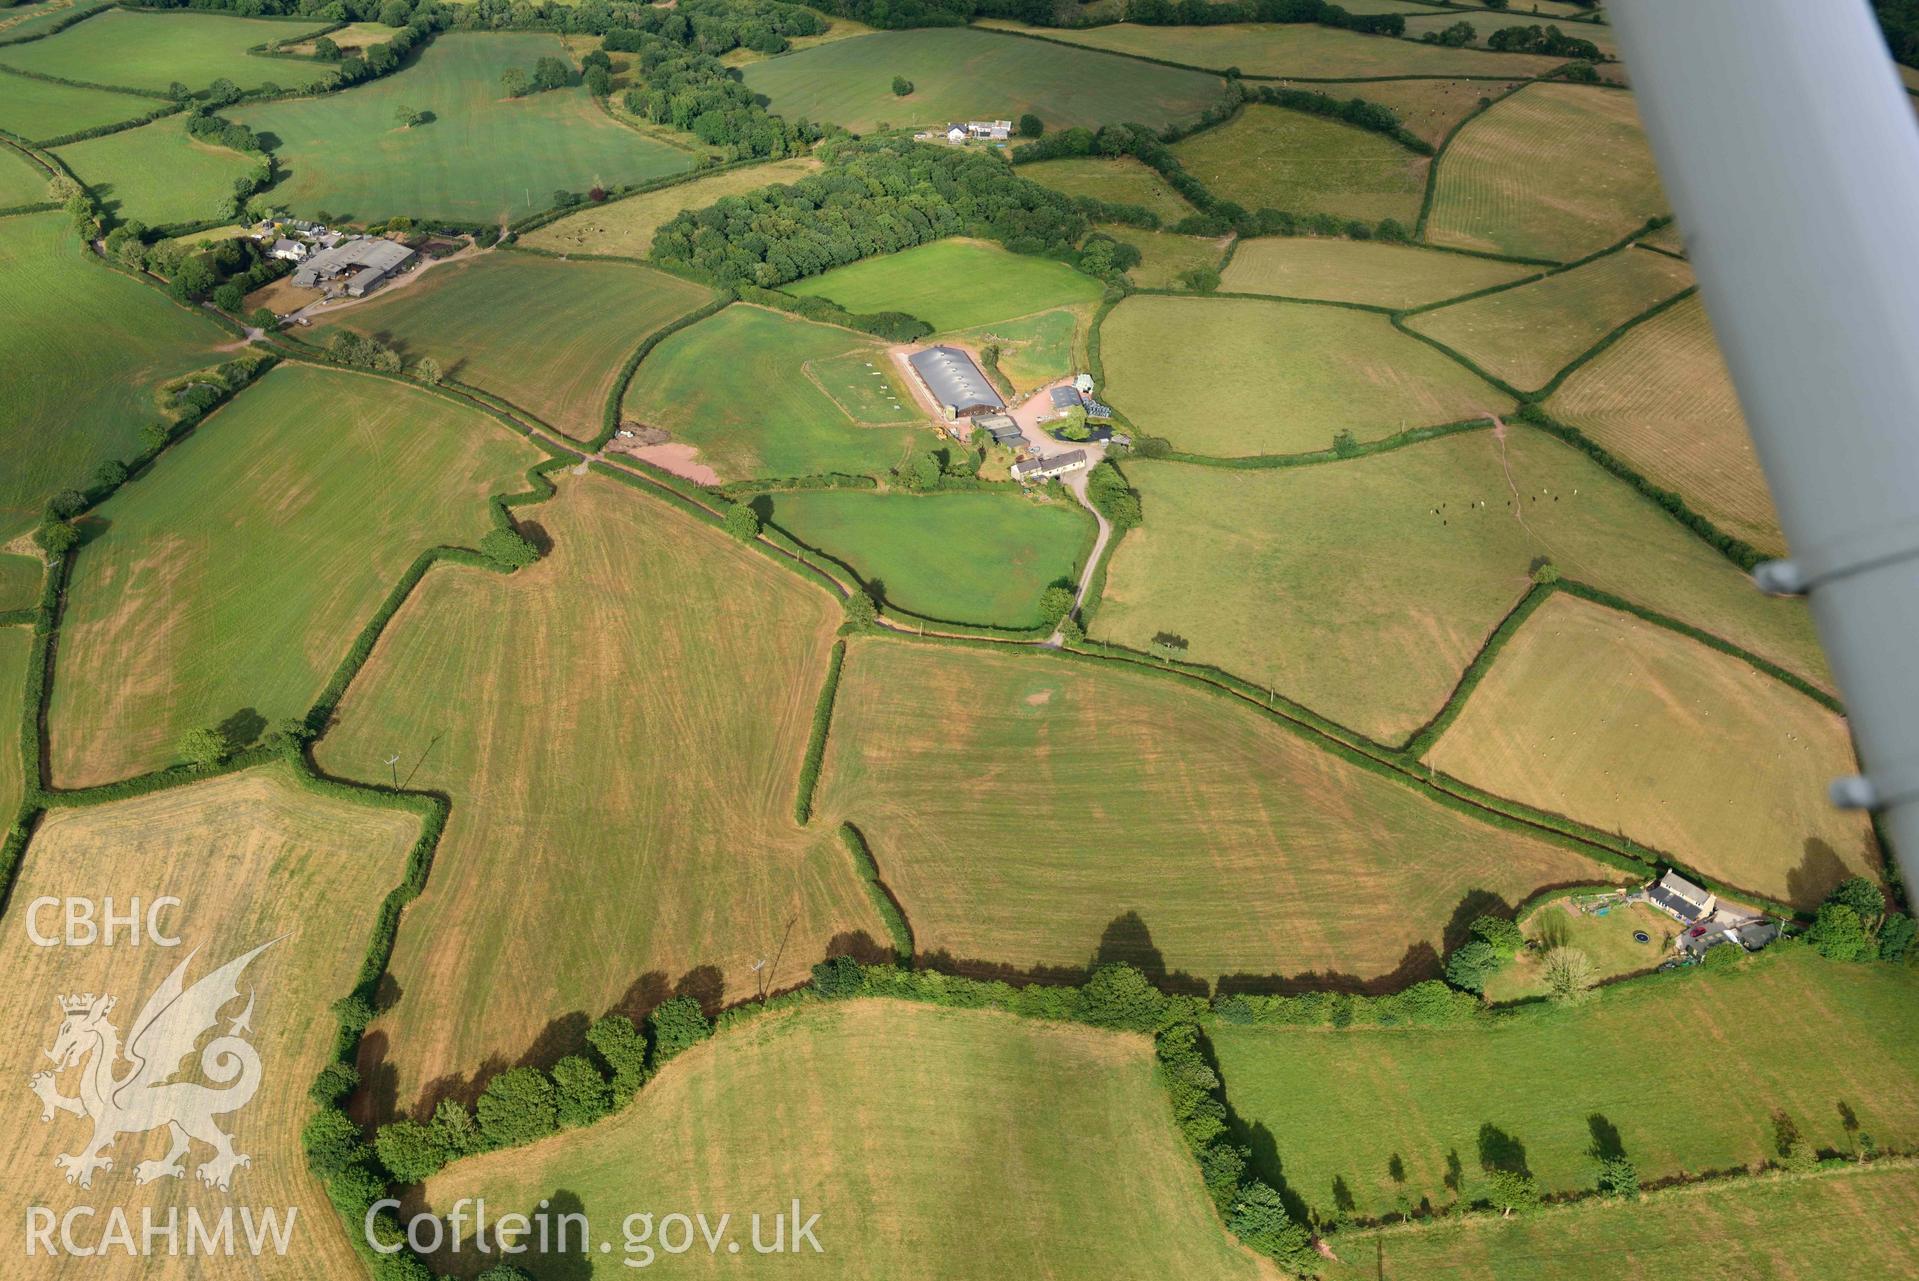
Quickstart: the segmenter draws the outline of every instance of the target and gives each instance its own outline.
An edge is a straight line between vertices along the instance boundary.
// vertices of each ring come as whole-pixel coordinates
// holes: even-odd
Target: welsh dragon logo
[[[185,973],[196,951],[188,954],[146,1001],[122,1046],[117,1028],[108,1018],[118,998],[88,994],[57,998],[62,1020],[55,1044],[46,1052],[56,1068],[34,1074],[29,1085],[44,1105],[42,1120],[50,1123],[58,1111],[92,1120],[92,1138],[80,1152],[55,1157],[68,1182],[89,1189],[96,1171],[113,1169],[114,1161],[104,1154],[120,1136],[168,1128],[171,1146],[163,1159],[141,1161],[133,1167],[137,1184],[185,1174],[183,1161],[194,1139],[212,1148],[212,1157],[197,1167],[196,1176],[210,1188],[228,1189],[235,1169],[250,1165],[250,1157],[237,1152],[214,1118],[242,1109],[255,1095],[262,1075],[259,1055],[247,1040],[255,993],[248,991],[245,1008],[200,1051],[199,1064],[206,1078],[223,1088],[172,1080],[203,1035],[217,1025],[222,1009],[241,995],[237,982],[247,966],[277,939],[242,955],[186,987]],[[56,1076],[81,1066],[76,1098],[60,1094]]]

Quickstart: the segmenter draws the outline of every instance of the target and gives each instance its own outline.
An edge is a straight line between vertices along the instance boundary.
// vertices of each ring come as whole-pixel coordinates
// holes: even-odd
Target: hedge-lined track
[[[58,83],[21,75],[6,75],[0,79],[0,127],[29,139],[49,139],[141,117],[169,104],[144,97]]]
[[[1763,597],[1723,558],[1587,459],[1541,434],[1513,428],[1502,443],[1486,430],[1458,434],[1367,457],[1308,467],[1251,472],[1137,461],[1126,465],[1150,515],[1117,549],[1093,634],[1145,651],[1154,633],[1167,630],[1189,639],[1188,660],[1216,665],[1384,741],[1398,740],[1432,717],[1490,631],[1529,587],[1528,569],[1547,558],[1566,576],[1589,582],[1721,634],[1817,682],[1828,679],[1809,618],[1801,604]]]
[[[1500,101],[1458,132],[1438,162],[1425,234],[1435,244],[1568,262],[1600,249],[1667,209],[1631,94],[1603,88],[1563,84],[1533,84]]]
[[[158,418],[152,385],[213,363],[224,332],[150,289],[87,258],[65,213],[47,212],[8,218],[0,226],[0,418],[0,536],[22,533],[56,490],[84,485],[100,462],[139,454],[141,427]]]
[[[1717,525],[1774,555],[1784,551],[1783,536],[1734,391],[1702,303],[1693,297],[1629,330],[1609,348],[1569,377],[1548,403],[1549,410],[1660,485],[1676,491]]]
[[[541,458],[536,450],[455,405],[401,385],[316,367],[291,366],[271,372],[181,441],[147,474],[100,509],[96,534],[79,555],[68,594],[50,712],[52,779],[57,786],[94,785],[170,763],[180,736],[249,711],[266,725],[305,713],[355,632],[409,562],[434,544],[472,545],[493,525],[485,500]]]
[[[1541,389],[1567,364],[1636,316],[1694,285],[1691,270],[1683,261],[1629,247],[1603,256],[1581,266],[1531,283],[1408,317],[1405,324],[1459,351],[1502,380],[1526,392]]]
[[[840,611],[826,597],[719,533],[599,477],[563,480],[560,496],[530,512],[553,546],[541,562],[506,576],[456,565],[431,571],[390,623],[314,755],[327,772],[372,781],[389,778],[386,757],[399,752],[403,782],[449,796],[453,806],[427,891],[410,910],[390,967],[404,999],[375,1026],[362,1067],[390,1071],[396,1107],[412,1111],[446,1075],[526,1054],[555,1018],[649,1008],[681,985],[715,1006],[796,983],[837,934],[886,936],[829,823],[802,829],[793,818],[795,784]],[[486,1009],[485,1019],[447,1020],[446,1009]]]
[[[420,824],[412,815],[322,797],[295,781],[288,765],[273,765],[106,805],[52,811],[42,819],[15,882],[0,958],[10,979],[0,1013],[5,1042],[0,1058],[27,1103],[8,1114],[0,1192],[19,1205],[90,1194],[64,1185],[53,1156],[82,1149],[88,1124],[68,1115],[46,1125],[24,1090],[28,1076],[50,1066],[44,1054],[59,1026],[58,996],[91,992],[119,999],[111,1021],[124,1033],[171,970],[189,959],[188,983],[257,946],[280,939],[250,964],[239,986],[254,993],[249,1038],[261,1060],[258,1096],[219,1123],[252,1162],[232,1175],[233,1201],[295,1214],[288,1252],[249,1259],[244,1274],[272,1281],[357,1275],[358,1264],[320,1186],[306,1171],[298,1135],[310,1108],[305,1088],[330,1053],[336,1029],[327,1007],[353,981],[382,895],[395,883]],[[83,897],[123,912],[134,894],[145,905],[166,894],[182,901],[157,918],[181,946],[127,945],[124,925],[114,946],[36,947],[23,920],[28,904],[40,896]],[[184,1235],[187,1206],[216,1219],[227,1197],[200,1186],[195,1168],[212,1153],[195,1142],[182,1177],[137,1185],[135,1165],[166,1155],[166,1132],[124,1133],[112,1147],[113,1169],[96,1176],[90,1195],[113,1199],[138,1224],[145,1209],[161,1224],[176,1210]],[[39,1277],[136,1276],[175,1281],[231,1274],[229,1263],[188,1255],[183,1246],[170,1258],[163,1242],[152,1258],[36,1259],[13,1274]],[[39,926],[58,936],[59,912],[41,909]],[[198,1079],[197,1053],[182,1064],[185,1079]],[[220,1027],[237,1016],[243,1003],[234,1001]],[[73,1093],[71,1073],[60,1084]]]
[[[899,640],[856,642],[849,654],[816,810],[826,818],[851,820],[869,840],[913,926],[918,950],[986,971],[1077,970],[1096,954],[1207,983],[1232,974],[1371,981],[1396,972],[1394,986],[1435,969],[1443,932],[1463,897],[1482,889],[1515,903],[1544,885],[1603,878],[1606,870],[1576,853],[1433,806],[1414,790],[1342,761],[1247,707],[1121,667],[954,646],[927,680],[922,651]]]
[[[1514,281],[1538,273],[1538,267],[1410,246],[1321,237],[1252,238],[1240,244],[1223,276],[1222,286],[1229,291],[1346,302],[1397,309],[1425,305]]]
[[[432,356],[446,376],[519,405],[574,439],[591,439],[598,430],[604,405],[624,359],[642,338],[713,300],[713,293],[695,283],[621,262],[565,262],[539,255],[494,252],[439,265],[422,280],[339,312],[317,314],[312,340],[320,343],[335,326],[370,334],[395,347],[409,363]]]
[[[1561,593],[1534,612],[1504,649],[1425,760],[1474,785],[1664,849],[1721,882],[1810,910],[1846,875],[1880,876],[1880,861],[1866,815],[1833,809],[1825,791],[1830,778],[1857,771],[1843,718],[1741,661],[1646,622]]]
[[[100,14],[46,39],[0,47],[0,63],[37,74],[96,85],[163,92],[176,80],[197,91],[224,77],[247,91],[271,82],[286,87],[314,86],[335,76],[335,66],[324,62],[253,56],[247,50],[272,41],[295,41],[330,24],[323,19],[300,23],[192,12],[158,13],[120,10]]]

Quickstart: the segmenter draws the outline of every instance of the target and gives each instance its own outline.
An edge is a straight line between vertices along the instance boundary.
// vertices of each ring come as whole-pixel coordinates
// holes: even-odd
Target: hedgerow
[[[846,650],[845,640],[836,641],[831,651],[827,670],[816,704],[807,745],[800,770],[794,810],[796,821],[802,825],[808,823],[812,815],[812,798],[817,785],[828,737],[835,699]]]
[[[916,950],[912,931],[903,909],[885,884],[870,848],[861,831],[852,822],[842,822],[839,831],[841,841],[849,853],[872,904],[886,926],[898,962],[903,965],[910,964]]]

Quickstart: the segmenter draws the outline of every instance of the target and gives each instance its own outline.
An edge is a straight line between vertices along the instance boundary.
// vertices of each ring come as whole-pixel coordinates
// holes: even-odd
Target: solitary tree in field
[[[1153,652],[1169,663],[1173,658],[1183,658],[1189,647],[1189,641],[1185,638],[1173,633],[1161,631],[1155,634],[1151,639],[1150,645]]]
[[[521,96],[526,92],[529,81],[526,71],[518,67],[509,67],[501,74],[501,86],[505,95],[514,98]]]
[[[914,92],[914,84],[903,76],[895,75],[892,80],[891,88],[894,95],[900,97],[906,97]]]
[[[1037,138],[1043,135],[1044,129],[1043,122],[1034,113],[1024,113],[1019,118],[1017,127],[1020,136],[1028,138]]]
[[[410,128],[425,121],[426,115],[423,111],[405,104],[400,104],[395,107],[395,119],[397,124],[404,128]]]
[[[1556,1002],[1568,1004],[1585,999],[1596,981],[1596,969],[1585,952],[1574,948],[1560,947],[1547,954],[1544,966],[1544,974],[1551,998]]]
[[[430,385],[437,385],[442,381],[443,375],[442,369],[438,362],[428,355],[418,361],[414,368],[414,376],[419,380]]]

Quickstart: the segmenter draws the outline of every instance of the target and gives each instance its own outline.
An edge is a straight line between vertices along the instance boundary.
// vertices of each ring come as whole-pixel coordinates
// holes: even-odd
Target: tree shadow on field
[[[776,509],[774,496],[767,494],[759,494],[749,500],[748,505],[762,525],[773,524],[773,517]]]
[[[552,553],[554,542],[544,525],[539,522],[531,520],[515,520],[513,523],[518,532],[531,543],[540,557],[545,558]]]
[[[1816,838],[1809,838],[1804,842],[1802,862],[1787,875],[1787,899],[1797,906],[1810,907],[1819,904],[1835,886],[1849,875],[1849,871],[1826,841]]]
[[[457,1251],[449,1244],[427,1256],[436,1273],[455,1278],[473,1278],[505,1260],[539,1281],[590,1281],[594,1273],[593,1259],[603,1241],[611,1244],[612,1250],[599,1256],[611,1260],[645,1257],[636,1251],[630,1256],[623,1254],[624,1242],[620,1222],[591,1223],[580,1195],[563,1187],[518,1210],[527,1222],[527,1231],[518,1233],[512,1244],[525,1248],[523,1253],[504,1255],[500,1248],[507,1243],[497,1229],[507,1207],[488,1204],[486,1230],[460,1242]],[[433,1208],[418,1197],[418,1189],[410,1189],[402,1198],[402,1223],[419,1213],[441,1218],[453,1209],[452,1204]],[[474,1207],[466,1205],[467,1230],[473,1229]]]
[[[1384,995],[1399,991],[1425,980],[1439,977],[1442,971],[1441,957],[1429,942],[1421,941],[1409,945],[1398,964],[1388,973],[1370,978],[1333,971],[1304,971],[1289,975],[1274,973],[1265,975],[1241,973],[1220,976],[1215,987],[1219,995],[1294,995],[1306,992],[1322,991],[1362,995]]]
[[[1587,1119],[1592,1142],[1589,1152],[1597,1160],[1602,1162],[1623,1159],[1626,1155],[1621,1135],[1617,1127],[1603,1114],[1593,1113]]]
[[[246,707],[234,712],[216,726],[216,732],[223,736],[230,749],[237,750],[253,745],[267,729],[267,720],[256,708]]]
[[[1487,1172],[1500,1171],[1523,1175],[1530,1175],[1525,1146],[1519,1139],[1488,1121],[1481,1124],[1477,1139],[1479,1163]]]
[[[1486,889],[1473,889],[1466,893],[1454,910],[1442,934],[1443,950],[1449,953],[1468,940],[1471,923],[1480,916],[1492,916],[1510,920],[1515,916],[1515,908],[1500,895]]]
[[[1100,965],[1123,962],[1137,967],[1159,990],[1176,995],[1206,997],[1210,989],[1205,979],[1168,968],[1163,954],[1153,942],[1149,927],[1137,911],[1127,911],[1105,926],[1087,965],[1044,965],[1020,966],[1011,963],[959,957],[946,950],[919,953],[915,959],[916,967],[981,980],[1005,982],[1017,987],[1032,984],[1054,986],[1083,984]]]

